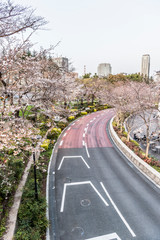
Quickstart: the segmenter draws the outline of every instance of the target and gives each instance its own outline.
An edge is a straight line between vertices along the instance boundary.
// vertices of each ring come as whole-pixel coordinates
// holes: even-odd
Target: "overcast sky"
[[[133,73],[140,72],[141,66],[141,59],[143,54],[150,54],[151,60],[151,64],[150,75],[154,75],[154,71],[160,70],[160,0],[22,0],[14,0],[15,3],[20,3],[24,5],[29,5],[36,9],[36,14],[45,17],[50,23],[46,26],[49,30],[36,33],[31,40],[46,48],[60,41],[60,43],[55,50],[55,56],[63,56],[69,58],[78,73],[82,75],[84,71],[84,65],[86,65],[86,71],[94,74],[97,70],[98,63],[110,63],[112,67],[112,73],[115,74],[122,72],[129,73]]]

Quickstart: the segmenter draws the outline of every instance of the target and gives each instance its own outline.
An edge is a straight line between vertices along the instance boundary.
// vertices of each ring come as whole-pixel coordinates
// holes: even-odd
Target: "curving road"
[[[49,201],[50,239],[63,240],[128,240],[132,239],[139,240],[160,240],[160,189],[152,183],[133,166],[119,151],[109,137],[108,126],[109,121],[113,115],[112,109],[102,111],[81,118],[68,127],[62,136],[59,142],[58,149],[55,150],[55,154],[51,163],[49,175]]]

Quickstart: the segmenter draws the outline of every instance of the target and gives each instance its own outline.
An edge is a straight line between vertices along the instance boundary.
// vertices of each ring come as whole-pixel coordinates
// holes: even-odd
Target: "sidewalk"
[[[141,118],[137,116],[137,117],[133,125],[133,130],[131,132],[131,136],[135,141],[133,132],[138,130],[139,129],[141,130],[141,134],[142,136],[146,135],[146,128],[144,123]],[[158,118],[153,118],[152,121],[150,128],[150,135],[152,132],[156,132],[160,131],[160,119]],[[150,145],[149,151],[149,155],[150,155],[156,158],[160,161],[160,154],[152,150],[153,149],[155,148],[151,148],[151,147]],[[140,145],[140,146],[145,152],[145,147],[143,142],[141,141],[137,141]],[[158,142],[158,145],[160,145],[160,142]]]

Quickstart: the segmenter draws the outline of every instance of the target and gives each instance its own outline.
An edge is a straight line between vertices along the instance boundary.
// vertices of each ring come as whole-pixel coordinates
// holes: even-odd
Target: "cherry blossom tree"
[[[47,23],[45,19],[43,17],[37,16],[35,14],[35,10],[34,10],[30,7],[25,7],[18,4],[14,4],[11,0],[7,0],[3,2],[1,0],[0,5],[0,38],[3,38],[12,36],[18,33],[23,33],[27,31],[28,31],[28,35],[27,38],[34,32],[41,28]]]
[[[116,112],[116,118],[118,125],[120,125],[122,132],[122,126],[125,119],[125,117],[132,116],[134,121],[134,116],[139,116],[142,120],[143,123],[145,127],[146,137],[146,151],[145,155],[148,156],[149,146],[150,146],[151,134],[151,126],[153,119],[153,117],[157,108],[155,103],[158,103],[159,97],[159,90],[155,84],[154,83],[150,83],[148,84],[144,82],[127,82],[125,83],[120,85],[116,87],[115,83],[110,90],[110,101],[115,108]],[[130,119],[127,123],[128,125],[128,134],[129,136],[132,129],[133,123]]]

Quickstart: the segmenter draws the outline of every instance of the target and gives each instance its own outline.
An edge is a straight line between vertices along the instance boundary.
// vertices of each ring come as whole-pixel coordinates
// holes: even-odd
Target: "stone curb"
[[[113,128],[112,124],[114,117],[113,117],[110,122],[109,128],[110,134],[110,135],[112,138],[112,139],[119,149],[127,158],[130,161],[146,176],[154,183],[159,187],[160,187],[160,173],[158,172],[145,162],[139,157],[123,143],[117,135]]]

